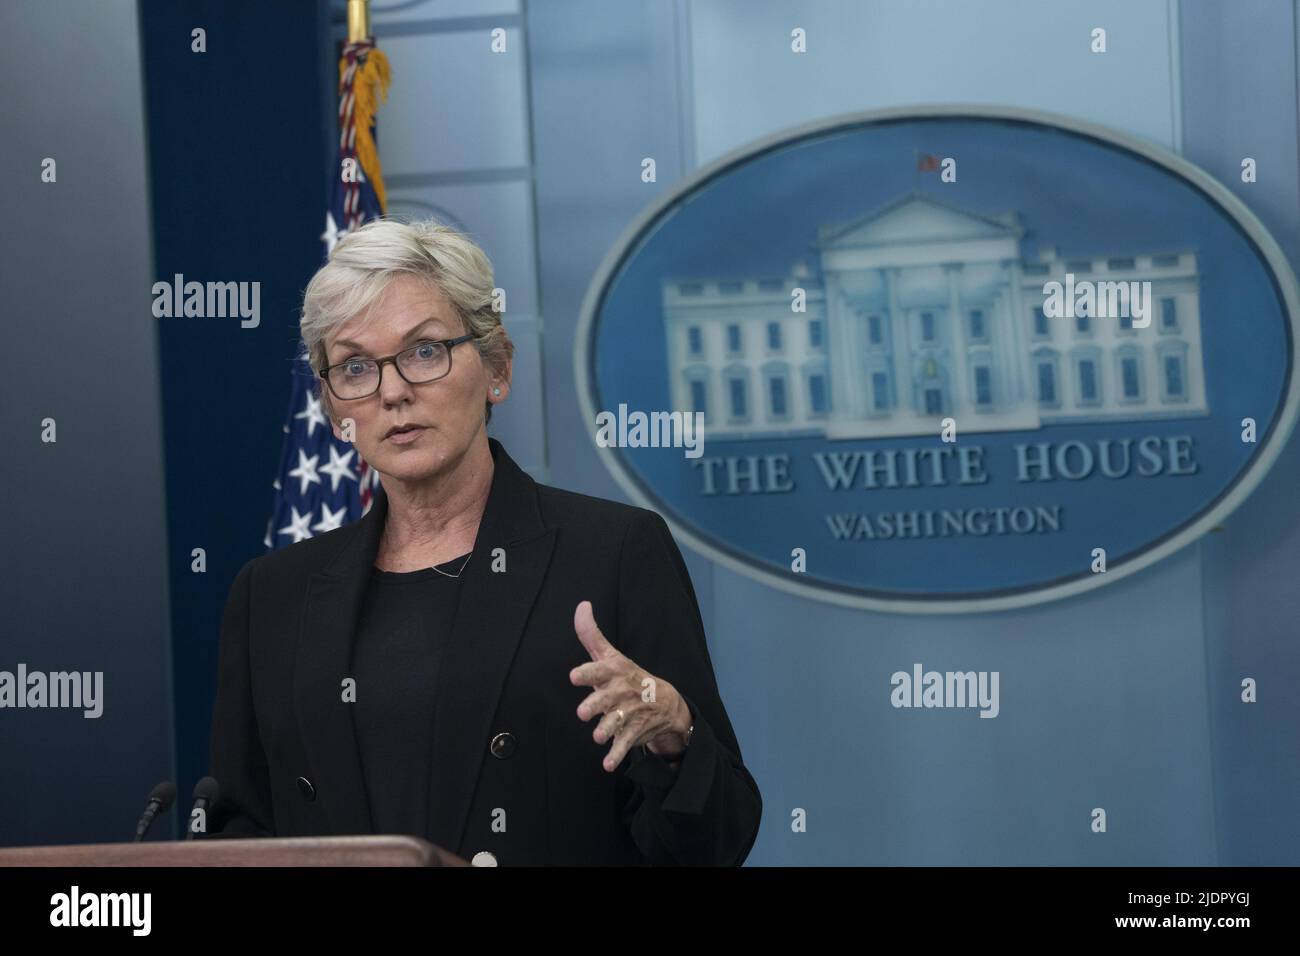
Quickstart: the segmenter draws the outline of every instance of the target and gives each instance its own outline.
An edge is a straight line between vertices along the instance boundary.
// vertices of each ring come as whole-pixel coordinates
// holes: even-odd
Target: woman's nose
[[[395,362],[386,362],[379,368],[380,380],[378,391],[385,402],[391,404],[401,400],[409,394],[412,387],[401,375],[398,371]]]

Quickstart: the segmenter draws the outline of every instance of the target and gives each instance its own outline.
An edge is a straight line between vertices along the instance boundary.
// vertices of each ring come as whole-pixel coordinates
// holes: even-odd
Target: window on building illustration
[[[976,405],[990,405],[992,400],[991,389],[991,377],[990,368],[985,365],[979,365],[974,368]]]
[[[1133,321],[1132,316],[1128,314],[1124,314],[1119,317],[1119,328],[1122,330],[1133,330]]]
[[[884,409],[889,406],[888,379],[886,374],[881,372],[873,372],[872,377],[873,407],[878,410]]]
[[[1177,324],[1176,304],[1176,300],[1171,297],[1161,298],[1162,328],[1176,328]]]
[[[1047,318],[1043,307],[1036,307],[1034,310],[1034,334],[1038,336],[1047,336],[1049,333]]]
[[[1056,403],[1056,386],[1054,365],[1049,362],[1039,362],[1038,367],[1038,390],[1040,403]]]
[[[785,378],[778,376],[774,376],[769,379],[769,390],[771,409],[773,417],[783,417],[787,414],[786,405],[786,387]]]
[[[970,311],[969,317],[970,321],[970,334],[973,339],[983,339],[985,336],[984,312],[978,308]]]
[[[740,326],[736,324],[732,324],[727,326],[728,344],[728,348],[730,352],[737,353],[741,351],[741,333]]]
[[[882,343],[883,339],[882,321],[880,316],[876,315],[871,315],[868,320],[869,340],[871,345],[878,345]]]
[[[679,293],[684,296],[697,296],[704,294],[704,287],[702,283],[684,283],[679,285]]]
[[[781,331],[780,324],[776,322],[771,322],[767,324],[768,347],[772,350],[779,350],[781,347]]]
[[[1095,401],[1097,397],[1096,368],[1094,361],[1090,360],[1081,360],[1078,366],[1081,400],[1085,402]]]
[[[729,388],[731,407],[731,414],[733,418],[744,418],[746,414],[746,405],[745,382],[742,378],[730,378],[729,383]]]
[[[922,339],[926,341],[932,341],[934,338],[934,318],[933,313],[927,312],[921,313]]]
[[[1179,263],[1180,257],[1177,255],[1157,255],[1152,257],[1152,266],[1157,267],[1165,268],[1176,267]]]
[[[1164,363],[1166,382],[1166,393],[1170,396],[1182,397],[1183,393],[1183,386],[1182,363],[1180,357],[1173,355],[1165,357]]]
[[[693,380],[690,384],[693,411],[703,413],[707,421],[708,414],[707,403],[707,390],[704,382],[699,380]]]
[[[1139,396],[1138,360],[1133,357],[1123,357],[1121,361],[1121,374],[1123,394],[1127,398],[1135,398]]]
[[[823,344],[822,339],[822,324],[820,320],[813,320],[809,322],[809,344],[811,348],[821,348]]]
[[[775,279],[765,279],[759,280],[758,285],[759,290],[765,292],[780,292],[784,290],[785,283],[784,279],[777,278]]]
[[[812,374],[809,379],[810,405],[813,413],[820,414],[826,411],[827,404],[826,399],[826,386],[825,377],[820,374]]]
[[[702,337],[701,330],[698,326],[693,326],[688,329],[689,346],[689,350],[692,355],[699,355],[702,351]]]
[[[1076,331],[1080,333],[1087,333],[1090,329],[1090,317],[1086,312],[1076,312]]]
[[[724,281],[719,283],[718,288],[721,294],[735,295],[743,293],[744,288],[744,283],[741,281]]]
[[[942,395],[940,389],[936,388],[927,388],[925,391],[925,406],[926,414],[938,414],[942,412]]]

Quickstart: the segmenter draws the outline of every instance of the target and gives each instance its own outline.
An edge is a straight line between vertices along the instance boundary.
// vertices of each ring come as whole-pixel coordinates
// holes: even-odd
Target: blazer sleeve
[[[717,688],[697,599],[685,562],[662,516],[642,508],[627,531],[620,557],[618,623],[619,649],[647,672],[669,682],[680,693],[690,709],[695,728],[686,753],[675,771],[661,756],[634,747],[626,774],[635,786],[624,812],[624,820],[643,856],[652,864],[741,865],[756,839],[762,808],[759,788],[742,761],[740,749]]]
[[[262,837],[274,835],[269,769],[256,720],[252,691],[249,646],[250,597],[253,560],[244,565],[233,583],[224,612],[221,630],[217,690],[213,719],[211,747],[211,773],[218,783],[219,795],[211,815],[208,837]]]

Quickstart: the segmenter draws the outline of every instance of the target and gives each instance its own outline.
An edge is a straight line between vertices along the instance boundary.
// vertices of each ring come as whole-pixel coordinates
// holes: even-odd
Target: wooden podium
[[[424,840],[402,836],[349,836],[327,837],[231,839],[203,839],[191,841],[93,844],[0,848],[0,867],[63,867],[122,866],[131,867],[276,867],[280,866],[311,867],[368,866],[387,867],[470,866],[467,861]]]

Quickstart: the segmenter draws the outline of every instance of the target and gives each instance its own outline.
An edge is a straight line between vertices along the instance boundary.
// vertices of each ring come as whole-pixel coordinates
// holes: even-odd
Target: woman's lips
[[[386,440],[396,444],[409,444],[417,440],[422,433],[427,430],[424,426],[418,426],[406,431],[392,433]]]

